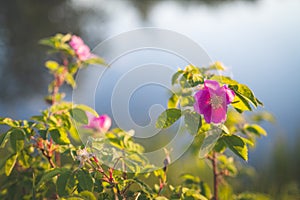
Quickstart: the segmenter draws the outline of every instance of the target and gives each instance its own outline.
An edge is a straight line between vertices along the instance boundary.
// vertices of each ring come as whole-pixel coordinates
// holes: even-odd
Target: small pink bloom
[[[90,49],[83,41],[79,36],[73,35],[70,40],[69,44],[74,51],[75,51],[76,55],[77,56],[79,60],[84,61],[94,56],[95,55],[91,54]]]
[[[199,113],[204,115],[204,118],[207,123],[222,123],[226,121],[227,113],[227,107],[233,100],[235,96],[235,93],[225,85],[221,87],[220,86],[218,82],[213,80],[205,80],[204,83],[204,88],[203,88],[196,93],[194,97],[195,98],[195,102],[194,107],[195,111]]]
[[[79,60],[83,61],[86,60],[91,57],[92,54],[90,52],[90,48],[86,45],[85,44],[80,46],[79,46],[77,50],[75,50],[75,52]]]
[[[86,128],[90,128],[99,131],[103,133],[107,132],[111,126],[111,118],[107,115],[102,115],[98,117],[95,116],[87,112],[88,120],[88,125],[84,126]]]
[[[71,47],[75,50],[77,50],[81,45],[85,45],[84,44],[83,40],[78,36],[74,35],[71,37],[71,39],[69,43]]]

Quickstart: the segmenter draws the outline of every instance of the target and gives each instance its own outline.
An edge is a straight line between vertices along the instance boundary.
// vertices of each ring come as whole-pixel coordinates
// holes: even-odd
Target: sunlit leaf
[[[185,127],[186,127],[189,132],[193,135],[195,135],[199,132],[198,131],[202,124],[201,117],[198,113],[194,112],[188,112],[184,114]]]
[[[164,111],[158,118],[156,123],[156,127],[159,128],[167,128],[169,127],[178,120],[181,116],[181,110],[173,108],[172,108]]]
[[[84,110],[81,109],[77,107],[73,108],[75,109],[70,110],[70,113],[73,119],[78,122],[84,124],[88,124],[88,118]]]
[[[173,85],[178,82],[178,79],[181,74],[182,76],[183,71],[182,70],[178,70],[172,77],[172,85]]]
[[[247,161],[248,159],[248,149],[246,144],[242,138],[236,135],[229,135],[231,136],[224,135],[222,138],[228,147],[230,149],[237,155],[243,159]]]
[[[265,137],[267,134],[267,132],[260,126],[256,124],[252,124],[252,125],[247,124],[244,126],[244,130],[249,133],[252,133],[258,136],[264,135]]]
[[[5,172],[6,176],[9,176],[11,173],[16,163],[18,155],[16,152],[15,154],[13,154],[6,160],[5,165]]]
[[[51,136],[51,137],[56,144],[64,145],[69,144],[70,144],[70,139],[69,141],[68,135],[65,131],[56,129],[52,129],[54,130],[50,130],[50,132],[49,132]]]
[[[177,108],[179,100],[179,97],[175,94],[173,92],[173,94],[168,101],[168,108]]]
[[[74,79],[73,75],[72,75],[69,73],[68,72],[65,76],[65,80],[67,83],[67,84],[71,85],[72,88],[75,88],[76,86],[76,81]]]
[[[10,136],[11,132],[11,130],[8,131],[4,133],[0,134],[0,148],[3,148],[7,142]]]
[[[47,68],[51,71],[55,71],[59,68],[59,64],[55,61],[50,60],[45,63],[46,68]]]
[[[200,148],[199,155],[200,158],[204,158],[206,157],[208,153],[210,153],[212,149],[213,149],[222,133],[222,131],[221,129],[217,127],[213,127],[213,128],[205,133],[205,135],[206,135],[202,144]]]

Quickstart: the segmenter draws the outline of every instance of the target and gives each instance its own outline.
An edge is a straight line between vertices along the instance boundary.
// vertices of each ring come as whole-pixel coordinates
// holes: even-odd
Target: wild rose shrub
[[[173,76],[172,83],[176,89],[168,101],[168,108],[159,117],[156,124],[157,128],[168,128],[180,118],[184,117],[186,129],[195,136],[195,145],[199,152],[200,159],[208,159],[212,163],[213,183],[213,189],[199,178],[187,173],[181,172],[183,180],[181,185],[169,185],[168,180],[168,169],[171,159],[169,152],[165,149],[164,167],[147,173],[142,173],[140,166],[150,169],[155,167],[142,155],[145,148],[133,141],[133,134],[117,128],[111,129],[111,118],[105,114],[100,115],[88,106],[75,104],[63,100],[65,95],[60,90],[62,85],[67,84],[74,88],[76,84],[74,77],[78,70],[91,64],[98,64],[105,68],[104,60],[90,52],[89,48],[80,37],[69,34],[58,34],[52,37],[41,40],[41,44],[49,46],[53,54],[59,56],[60,61],[49,60],[44,64],[54,78],[49,87],[49,95],[44,99],[49,103],[49,107],[36,116],[32,116],[30,120],[16,120],[5,117],[0,118],[0,123],[9,130],[0,134],[0,146],[4,156],[1,160],[0,167],[0,199],[155,199],[159,200],[168,199],[268,199],[265,195],[245,193],[235,195],[227,192],[225,197],[224,191],[219,191],[220,185],[225,185],[227,176],[234,177],[237,173],[234,158],[224,153],[227,149],[244,160],[248,160],[248,146],[254,146],[256,138],[266,134],[265,130],[256,123],[266,119],[263,114],[254,121],[249,121],[241,114],[245,111],[251,111],[262,104],[248,87],[228,77],[220,75],[215,72],[224,70],[222,64],[217,62],[207,67],[201,68],[191,65],[179,70]],[[75,123],[85,130],[99,148],[101,153],[96,155],[91,149],[98,147],[82,146]],[[156,177],[157,184],[151,185],[146,181],[149,176]],[[115,163],[114,167],[104,166],[106,160]],[[102,135],[100,140],[93,139],[94,134]],[[136,173],[127,173],[128,170]]]

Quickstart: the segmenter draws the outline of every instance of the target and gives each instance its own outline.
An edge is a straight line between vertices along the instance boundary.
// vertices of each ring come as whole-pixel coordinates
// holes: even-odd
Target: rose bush
[[[64,101],[65,94],[60,91],[62,85],[67,84],[74,88],[76,84],[74,77],[78,70],[91,64],[98,64],[105,68],[105,63],[103,59],[91,53],[89,48],[79,36],[68,34],[58,34],[52,37],[41,40],[41,44],[49,46],[53,55],[60,56],[55,60],[49,60],[44,64],[54,78],[49,87],[49,95],[44,99],[49,103],[49,107],[29,120],[16,120],[5,117],[0,118],[0,123],[8,130],[0,135],[0,144],[2,155],[0,166],[0,199],[152,199],[198,199],[202,200],[213,199],[267,199],[266,195],[245,193],[239,194],[229,193],[220,189],[223,185],[230,186],[226,181],[226,177],[233,177],[238,173],[233,154],[248,161],[248,146],[254,146],[256,138],[265,135],[266,131],[256,123],[266,119],[263,114],[255,121],[247,120],[242,113],[246,111],[251,111],[262,104],[248,87],[228,77],[215,73],[224,70],[223,64],[217,62],[207,67],[201,68],[191,65],[177,71],[171,79],[175,89],[168,102],[168,108],[158,117],[156,125],[159,129],[168,128],[183,116],[185,129],[196,138],[193,146],[199,153],[200,159],[206,159],[210,161],[213,175],[213,188],[196,176],[184,172],[180,172],[183,182],[178,185],[173,185],[168,182],[168,170],[172,157],[169,150],[165,149],[164,167],[158,170],[143,156],[144,148],[133,140],[133,131],[126,132],[118,128],[111,129],[111,118],[105,114],[100,115],[90,107]],[[88,142],[84,147],[78,135],[78,128],[85,129]],[[113,166],[105,166],[109,162]],[[148,181],[149,176],[153,181]]]

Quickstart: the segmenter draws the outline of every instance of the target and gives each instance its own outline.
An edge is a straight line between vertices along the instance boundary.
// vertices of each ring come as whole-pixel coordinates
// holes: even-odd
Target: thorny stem
[[[212,162],[213,172],[213,176],[215,177],[213,177],[214,193],[214,200],[218,200],[218,193],[219,181],[219,177],[220,173],[219,175],[217,168],[217,163],[216,152],[213,152],[212,157],[210,159]]]

